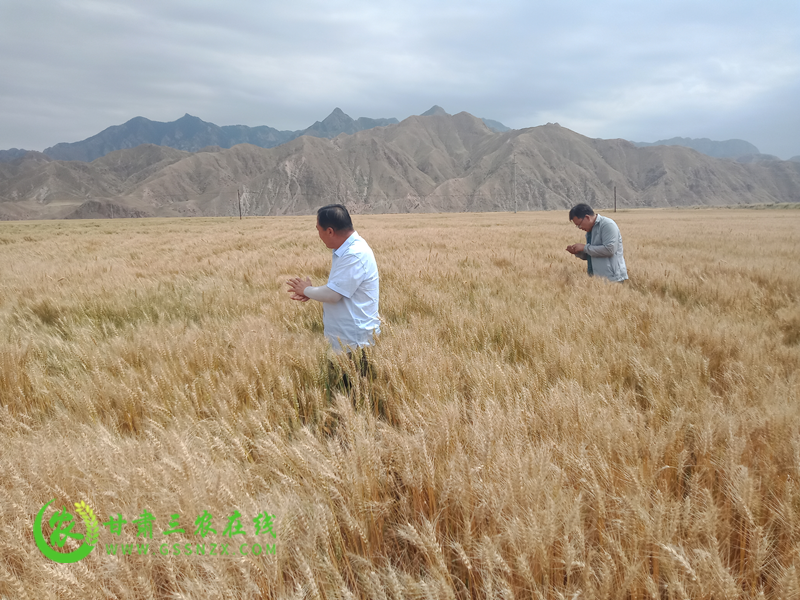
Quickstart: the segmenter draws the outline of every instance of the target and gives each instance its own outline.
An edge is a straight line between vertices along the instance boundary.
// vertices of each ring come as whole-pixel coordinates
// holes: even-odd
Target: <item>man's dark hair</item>
[[[344,231],[351,231],[354,229],[350,215],[345,206],[338,204],[331,204],[319,208],[317,214],[317,220],[319,225],[324,229],[332,228],[335,232]]]
[[[595,214],[593,210],[589,205],[581,203],[576,205],[572,207],[569,213],[569,219],[571,222],[574,218],[583,219],[588,216],[592,216]]]

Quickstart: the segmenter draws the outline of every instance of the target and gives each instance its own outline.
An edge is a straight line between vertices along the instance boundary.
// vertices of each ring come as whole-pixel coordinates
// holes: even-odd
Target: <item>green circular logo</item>
[[[75,508],[85,524],[86,535],[73,531],[74,524],[74,516],[63,507],[61,511],[56,511],[50,518],[48,522],[53,529],[50,535],[50,545],[45,538],[42,527],[43,516],[46,509],[55,500],[51,500],[41,508],[35,519],[33,530],[35,543],[45,557],[57,563],[75,563],[87,556],[95,547],[99,533],[99,523],[91,507],[85,502],[74,503]],[[82,540],[82,544],[78,549],[71,552],[60,552],[54,547],[63,548],[68,538],[78,541]]]

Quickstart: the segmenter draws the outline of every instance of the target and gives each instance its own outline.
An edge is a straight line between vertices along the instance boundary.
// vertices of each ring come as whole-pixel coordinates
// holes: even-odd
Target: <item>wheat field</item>
[[[584,239],[563,211],[511,214],[353,216],[357,231],[372,245],[380,268],[383,334],[373,354],[374,379],[355,377],[349,397],[331,383],[319,304],[290,302],[284,283],[288,276],[309,275],[317,286],[326,280],[331,256],[317,237],[313,217],[0,223],[0,599],[446,598],[791,599],[800,597],[800,210],[685,209],[606,212],[621,228],[631,281],[620,285],[586,277],[585,265],[563,249]],[[102,525],[95,551],[77,564],[57,564],[42,556],[32,535],[34,515],[52,498],[58,507],[86,501],[102,523],[119,514],[129,521],[149,510],[157,519],[151,545],[160,544],[171,515],[180,515],[187,532],[168,539],[195,544],[191,524],[204,510],[214,515],[220,534],[226,517],[238,511],[245,523],[263,511],[275,516],[275,553],[226,556],[109,554],[109,544],[145,542],[130,522],[120,537]]]

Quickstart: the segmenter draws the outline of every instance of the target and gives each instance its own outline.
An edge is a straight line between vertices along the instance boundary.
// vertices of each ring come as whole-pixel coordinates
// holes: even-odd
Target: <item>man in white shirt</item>
[[[364,239],[354,230],[351,218],[346,208],[341,203],[322,207],[318,210],[316,227],[320,238],[332,252],[332,265],[327,285],[312,287],[310,278],[292,278],[287,281],[292,300],[304,302],[310,299],[323,302],[323,314],[324,334],[334,351],[346,351],[349,355],[355,350],[372,345],[376,336],[380,333],[380,323],[378,311],[379,297],[379,275],[373,252]]]

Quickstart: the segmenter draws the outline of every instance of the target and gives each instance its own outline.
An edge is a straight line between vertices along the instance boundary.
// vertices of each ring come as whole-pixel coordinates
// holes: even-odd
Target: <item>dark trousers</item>
[[[361,376],[371,382],[374,380],[374,369],[370,359],[371,352],[369,347],[358,347],[328,360],[328,376],[329,392],[339,391],[349,395],[353,388],[354,384],[353,378]]]

